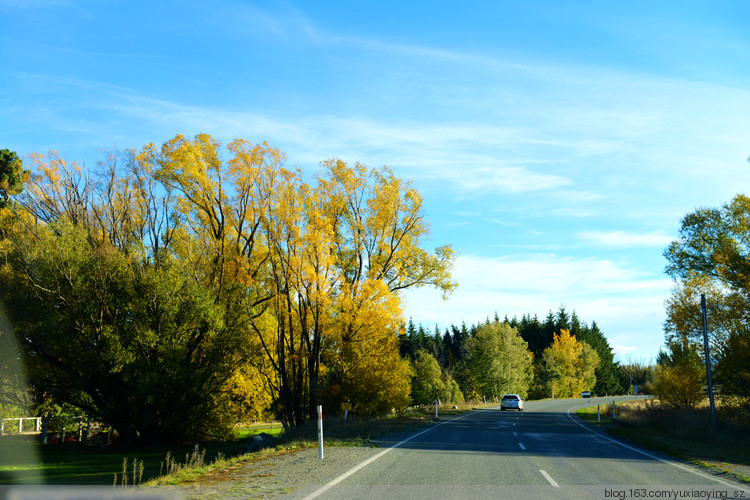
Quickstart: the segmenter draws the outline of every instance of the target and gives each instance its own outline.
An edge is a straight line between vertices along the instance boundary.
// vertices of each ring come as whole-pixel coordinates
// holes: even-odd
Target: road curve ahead
[[[570,499],[693,498],[750,498],[750,491],[746,486],[720,478],[653,453],[642,451],[598,433],[575,417],[575,409],[592,404],[610,402],[614,398],[570,399],[526,402],[524,412],[502,411],[497,407],[476,410],[458,417],[444,420],[401,441],[381,441],[381,452],[348,469],[326,484],[302,487],[290,495],[297,498],[355,499],[394,498],[459,498]]]

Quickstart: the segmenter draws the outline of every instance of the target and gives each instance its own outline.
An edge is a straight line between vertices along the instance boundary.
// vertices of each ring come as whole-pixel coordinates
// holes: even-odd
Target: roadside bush
[[[713,427],[708,401],[705,397],[697,407],[689,409],[675,407],[655,399],[623,402],[617,404],[617,419],[637,427],[650,428],[662,434],[687,440],[694,440],[711,441],[717,438],[717,434]],[[742,406],[735,403],[730,399],[722,398],[717,403],[716,409],[719,428],[719,437],[730,440],[746,442],[750,437],[750,416],[743,410]],[[602,415],[611,415],[611,404],[602,409]]]
[[[705,379],[705,371],[695,348],[684,341],[682,344],[675,344],[670,346],[671,354],[664,356],[664,364],[657,366],[655,372],[653,388],[655,393],[663,403],[676,408],[689,409],[695,408],[705,397],[703,390]]]

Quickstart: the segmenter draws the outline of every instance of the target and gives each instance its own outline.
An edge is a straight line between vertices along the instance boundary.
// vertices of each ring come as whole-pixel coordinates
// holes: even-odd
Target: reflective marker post
[[[319,448],[319,458],[322,459],[324,458],[323,435],[323,428],[322,409],[322,405],[317,405],[318,413],[318,426]]]

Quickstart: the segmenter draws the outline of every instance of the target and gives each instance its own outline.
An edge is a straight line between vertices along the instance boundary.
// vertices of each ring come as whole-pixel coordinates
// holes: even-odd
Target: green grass
[[[240,439],[244,439],[256,434],[265,433],[274,436],[278,436],[283,433],[283,426],[279,423],[274,424],[259,424],[235,429],[235,438]]]
[[[597,407],[582,408],[576,412],[579,416],[595,423],[603,430],[611,434],[698,465],[712,469],[716,473],[728,475],[750,484],[750,474],[746,473],[750,465],[750,439],[742,429],[725,426],[718,432],[714,432],[709,415],[701,409],[689,411],[660,408],[656,405],[640,402],[618,403],[616,421],[612,422],[610,405],[602,406],[601,423],[597,422]]]
[[[104,448],[100,447],[90,447],[74,443],[60,443],[41,445],[29,439],[13,439],[3,438],[0,442],[0,485],[9,484],[113,485],[114,475],[118,475],[118,485],[122,480],[122,471],[123,459],[128,459],[128,483],[132,484],[132,466],[133,460],[143,461],[144,467],[142,479],[144,483],[161,475],[165,468],[163,464],[168,452],[177,461],[183,463],[194,450],[194,446],[166,446],[152,447],[135,450],[113,446]],[[224,441],[205,443],[200,446],[206,450],[205,461],[214,461],[219,454],[226,456],[235,456],[246,449],[246,441]]]

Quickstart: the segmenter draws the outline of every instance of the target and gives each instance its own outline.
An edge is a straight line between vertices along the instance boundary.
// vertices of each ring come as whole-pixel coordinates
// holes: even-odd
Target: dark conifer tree
[[[561,305],[556,315],[555,322],[555,333],[559,334],[560,330],[564,329],[570,331],[570,326],[569,321],[570,319],[567,312],[562,304]]]

